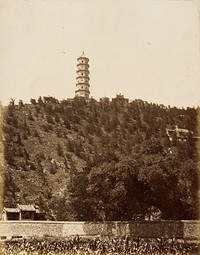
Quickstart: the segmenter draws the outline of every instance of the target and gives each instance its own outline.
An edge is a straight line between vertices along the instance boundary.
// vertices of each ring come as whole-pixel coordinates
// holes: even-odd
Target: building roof
[[[21,211],[17,208],[6,208],[5,206],[4,211],[11,213],[18,213]]]
[[[190,131],[186,129],[177,128],[176,131],[185,133],[189,133]]]
[[[38,207],[36,210],[37,215],[38,214],[43,214],[43,213]]]
[[[34,206],[29,204],[30,205],[22,205],[18,204],[17,207],[22,211],[36,211],[35,207]]]

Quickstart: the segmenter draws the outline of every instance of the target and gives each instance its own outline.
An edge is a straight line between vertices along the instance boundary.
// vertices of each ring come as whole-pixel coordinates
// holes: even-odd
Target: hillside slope
[[[78,98],[71,100],[64,100],[60,102],[54,98],[50,97],[39,98],[38,100],[31,99],[31,104],[24,104],[21,100],[17,106],[13,101],[5,108],[4,121],[5,169],[5,193],[4,198],[5,206],[14,206],[18,203],[30,203],[39,205],[46,213],[48,219],[62,220],[85,219],[132,219],[133,215],[146,214],[150,208],[158,208],[162,213],[162,217],[171,219],[182,218],[196,218],[198,185],[196,144],[192,138],[195,134],[197,123],[197,109],[192,108],[182,109],[147,103],[141,100],[135,100],[131,102],[119,96],[110,101],[107,97],[98,102],[92,98],[88,103]],[[176,126],[190,130],[184,142],[174,134],[170,141],[165,128],[174,129]],[[163,197],[157,197],[158,192],[163,193],[161,185],[169,185],[170,190],[173,186],[174,191],[170,198],[169,192]],[[134,177],[130,176],[125,180],[122,175],[127,171],[134,171]],[[169,207],[177,205],[180,209],[174,208],[174,212],[170,214]],[[136,178],[138,183],[127,184],[131,178]],[[106,195],[99,192],[100,188],[107,191]],[[137,174],[135,164],[133,160],[137,162]],[[159,177],[152,176],[157,172]],[[163,198],[167,205],[163,205]],[[112,173],[107,177],[108,172]],[[105,179],[110,181],[105,183]],[[176,180],[174,185],[172,180]],[[130,203],[135,205],[130,207]],[[125,208],[119,210],[121,206]]]

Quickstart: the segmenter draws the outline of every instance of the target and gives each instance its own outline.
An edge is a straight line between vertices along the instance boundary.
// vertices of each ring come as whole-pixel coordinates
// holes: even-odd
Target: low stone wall
[[[80,235],[85,235],[85,233],[83,229],[84,223],[85,222],[62,222],[40,221],[3,221],[5,222],[0,222],[0,236],[6,237],[9,239],[12,237],[18,236],[27,237],[32,237],[36,236],[38,237],[49,236],[62,237],[75,235],[79,234]]]
[[[194,240],[199,239],[200,235],[200,221],[147,221],[117,222],[69,222],[47,221],[0,221],[0,237],[8,239],[19,236],[26,237],[42,237],[47,236],[62,237],[79,235],[80,236],[94,236],[98,235],[109,236],[119,236],[130,235],[134,237],[149,238],[163,237],[168,238],[181,238]]]
[[[188,239],[194,239],[196,236],[199,240],[200,238],[200,221],[182,221],[183,227],[183,238]]]

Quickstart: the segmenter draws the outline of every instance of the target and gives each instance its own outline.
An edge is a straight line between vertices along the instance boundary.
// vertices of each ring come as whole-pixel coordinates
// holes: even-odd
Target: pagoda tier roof
[[[89,70],[86,70],[80,69],[76,71],[78,72],[76,73],[83,72],[87,72],[89,74],[90,73]]]
[[[89,76],[85,75],[87,76],[83,75],[79,75],[75,78],[79,79],[77,78],[88,78],[89,80]]]
[[[87,63],[78,63],[77,66],[84,65],[88,67],[89,69],[89,64]]]
[[[84,56],[79,56],[81,57],[77,58],[77,60],[82,59],[87,59],[89,62],[89,58],[88,58]]]
[[[81,83],[77,83],[76,86],[81,85],[88,85],[86,86],[90,87],[90,84],[89,83],[79,82]]]
[[[86,89],[78,89],[74,92],[85,91],[90,93],[90,91]]]
[[[79,76],[77,77],[76,78],[76,79],[83,78],[88,78],[86,79],[90,80],[89,77],[85,76]]]
[[[76,77],[76,79],[83,78],[88,78],[86,79],[90,80],[89,76],[80,76]]]

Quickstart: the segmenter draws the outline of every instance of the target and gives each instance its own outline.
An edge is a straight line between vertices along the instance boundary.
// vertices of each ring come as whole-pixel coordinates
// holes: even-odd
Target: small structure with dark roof
[[[19,216],[19,220],[34,220],[34,216],[36,212],[36,208],[32,205],[19,205],[18,203],[17,207],[19,208],[20,212]]]
[[[7,220],[18,220],[22,221],[35,220],[43,220],[45,219],[44,214],[40,212],[39,208],[29,204],[30,205],[23,205],[17,204],[17,208],[6,208],[5,206],[2,212],[1,219],[6,221]]]
[[[2,220],[19,220],[19,218],[20,210],[17,208],[6,208],[4,207],[2,214]]]

